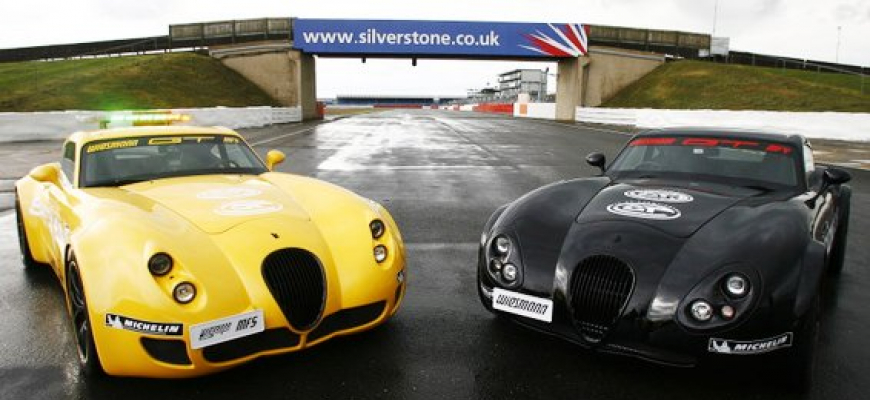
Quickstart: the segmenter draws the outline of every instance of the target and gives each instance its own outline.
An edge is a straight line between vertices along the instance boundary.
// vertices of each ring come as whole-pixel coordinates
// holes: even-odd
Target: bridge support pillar
[[[561,59],[558,64],[557,92],[556,97],[556,120],[572,122],[576,120],[576,110],[578,106],[582,106],[586,87],[587,85],[588,68],[590,61],[589,57],[580,57],[578,58],[569,58]]]
[[[293,49],[288,41],[271,41],[222,46],[213,46],[210,50],[210,55],[219,60],[227,67],[237,72],[263,90],[284,107],[301,107],[303,119],[307,120],[319,118],[316,103],[316,78],[315,57]]]

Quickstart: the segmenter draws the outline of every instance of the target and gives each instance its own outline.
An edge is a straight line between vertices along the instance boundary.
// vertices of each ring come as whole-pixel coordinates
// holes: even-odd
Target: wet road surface
[[[215,376],[181,381],[106,378],[87,380],[78,375],[75,351],[60,287],[50,272],[25,273],[19,261],[12,213],[0,210],[0,398],[5,399],[30,398],[207,399],[272,398],[497,399],[501,398],[672,399],[796,398],[776,383],[769,382],[774,372],[760,365],[753,374],[725,368],[675,369],[620,357],[590,353],[575,346],[494,318],[480,306],[475,287],[476,247],[482,227],[492,211],[532,189],[557,180],[594,174],[583,160],[588,152],[599,150],[612,157],[628,136],[605,129],[453,112],[393,111],[347,118],[328,123],[288,125],[242,131],[260,154],[277,147],[289,156],[278,170],[311,176],[338,184],[384,204],[398,221],[408,248],[409,286],[403,307],[392,321],[370,332],[337,339],[296,354],[266,358]],[[805,398],[865,399],[870,390],[870,351],[867,338],[870,331],[869,251],[864,244],[870,229],[870,172],[852,170],[854,192],[846,272],[837,280],[832,280],[826,293],[815,387]],[[12,156],[3,156],[0,178],[21,175],[52,153],[49,146],[36,143],[0,147]],[[43,157],[26,157],[28,150]]]

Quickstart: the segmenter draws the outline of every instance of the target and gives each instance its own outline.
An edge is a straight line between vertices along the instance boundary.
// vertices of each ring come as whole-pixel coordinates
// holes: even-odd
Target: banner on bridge
[[[508,23],[486,22],[424,21],[355,20],[315,19],[295,19],[293,26],[294,48],[307,53],[329,55],[360,56],[392,55],[396,56],[469,57],[569,58],[586,55],[588,51],[588,33],[584,25],[573,23]]]

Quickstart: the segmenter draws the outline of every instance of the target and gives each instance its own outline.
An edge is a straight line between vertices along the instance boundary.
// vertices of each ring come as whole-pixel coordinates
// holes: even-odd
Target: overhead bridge
[[[420,21],[373,21],[266,18],[171,25],[167,36],[62,45],[0,50],[0,61],[46,60],[119,54],[142,54],[183,50],[206,51],[225,65],[241,74],[286,106],[301,107],[304,119],[317,117],[315,75],[315,57],[391,58],[428,59],[558,61],[557,119],[573,121],[577,105],[594,106],[665,62],[664,53],[695,57],[710,46],[711,36],[691,33],[573,24],[533,24],[486,22]]]

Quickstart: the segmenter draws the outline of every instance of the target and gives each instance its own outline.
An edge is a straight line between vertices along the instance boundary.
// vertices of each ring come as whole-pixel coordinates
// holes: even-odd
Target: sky
[[[270,17],[541,22],[569,22],[708,33],[730,38],[731,49],[823,61],[870,66],[870,0],[460,0],[417,1],[379,0],[249,0],[241,1],[219,0],[2,0],[0,19],[0,48],[7,48],[164,35],[169,24]],[[495,83],[499,73],[518,68],[550,68],[554,74],[557,67],[554,63],[420,60],[415,68],[409,60],[369,60],[364,64],[358,59],[317,59],[318,97],[324,98],[342,94],[420,95],[463,96],[467,90]],[[551,81],[550,91],[555,91],[555,83]]]

